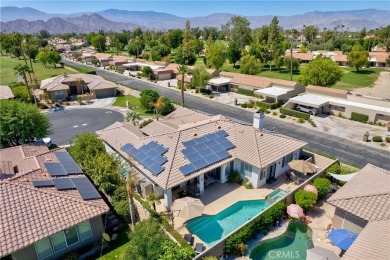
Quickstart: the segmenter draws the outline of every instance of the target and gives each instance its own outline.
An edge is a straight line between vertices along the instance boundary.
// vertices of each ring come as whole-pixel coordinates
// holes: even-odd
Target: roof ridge
[[[372,194],[359,196],[349,197],[340,198],[332,199],[332,197],[331,196],[328,200],[329,202],[333,202],[345,200],[354,199],[364,198],[373,197],[377,196],[388,195],[390,196],[390,191],[388,192],[376,193]]]
[[[369,166],[373,167],[377,170],[381,171],[382,172],[390,175],[390,171],[386,170],[387,169],[381,168],[379,167],[370,163],[368,163],[365,167]]]
[[[99,205],[95,205],[95,204],[84,200],[75,198],[76,197],[66,195],[58,192],[48,191],[49,190],[39,189],[28,185],[24,185],[16,182],[10,182],[7,180],[0,182],[0,185],[5,184],[17,186],[21,188],[28,189],[34,191],[38,193],[49,194],[58,197],[76,202],[90,206],[97,207],[103,209],[103,207]],[[86,176],[83,177],[87,178]]]
[[[175,157],[178,147],[181,134],[181,132],[179,132],[178,136],[177,136],[175,148],[173,155],[174,155],[170,165],[168,173],[168,177],[166,179],[166,183],[164,188],[167,188],[173,166],[173,163],[176,157],[176,155]]]
[[[261,160],[260,151],[258,142],[257,137],[256,128],[253,127],[253,132],[255,137],[256,147],[257,149],[256,150],[258,154],[259,162],[260,170],[260,172],[263,167]],[[263,135],[263,133],[260,134]],[[261,172],[260,173],[261,175]]]

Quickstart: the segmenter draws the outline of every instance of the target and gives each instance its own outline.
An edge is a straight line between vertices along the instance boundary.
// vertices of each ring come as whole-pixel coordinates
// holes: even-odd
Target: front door
[[[267,179],[266,180],[272,179],[275,178],[276,165],[275,163],[273,164],[270,166],[269,166],[267,175]]]
[[[215,176],[216,180],[221,181],[221,167],[219,167],[215,169]]]

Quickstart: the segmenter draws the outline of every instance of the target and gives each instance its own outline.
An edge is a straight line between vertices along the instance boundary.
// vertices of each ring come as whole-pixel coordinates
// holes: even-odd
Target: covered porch
[[[272,103],[277,102],[281,100],[284,101],[291,97],[291,92],[294,92],[294,89],[285,88],[279,87],[270,87],[262,89],[261,89],[254,91],[255,95],[262,96],[263,96],[266,102],[268,102]]]

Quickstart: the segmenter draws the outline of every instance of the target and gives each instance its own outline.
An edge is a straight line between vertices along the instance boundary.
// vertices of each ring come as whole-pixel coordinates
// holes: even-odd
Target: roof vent
[[[218,126],[218,129],[221,129],[221,126]]]
[[[196,134],[195,132],[193,136],[197,136],[197,132]]]
[[[239,130],[239,133],[243,134],[244,132],[244,130]]]

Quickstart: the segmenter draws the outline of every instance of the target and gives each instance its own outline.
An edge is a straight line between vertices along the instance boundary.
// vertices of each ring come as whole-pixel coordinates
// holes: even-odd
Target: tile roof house
[[[14,98],[14,95],[12,91],[9,86],[0,86],[0,100],[6,99],[10,99]]]
[[[98,98],[111,97],[115,96],[118,86],[114,83],[108,81],[97,75],[83,74],[66,74],[65,74],[43,80],[41,81],[40,89],[47,92],[52,100],[56,100],[60,99],[64,101],[66,98],[70,97],[74,99],[77,95],[81,95],[86,93],[90,93],[94,98]]]
[[[240,124],[220,115],[214,116],[204,115],[188,109],[176,107],[176,110],[165,118],[154,122],[149,126],[140,129],[128,128],[128,123],[116,123],[114,127],[110,127],[96,132],[106,144],[110,150],[119,154],[127,161],[132,161],[136,169],[152,184],[155,191],[160,195],[164,194],[166,205],[169,209],[172,202],[172,189],[187,183],[198,183],[198,189],[201,194],[204,190],[205,178],[212,178],[222,183],[227,182],[227,174],[233,169],[239,171],[243,178],[247,177],[255,188],[262,186],[269,180],[277,177],[289,169],[287,164],[290,160],[299,158],[301,148],[307,143],[279,134],[266,132],[259,129],[260,123],[255,123],[256,127]],[[157,146],[159,151],[150,155],[149,162],[142,161],[144,157],[136,156],[136,153],[149,150],[153,146]],[[207,143],[215,145],[215,147],[209,147]],[[157,162],[151,157],[158,158]]]
[[[375,166],[371,164],[367,164],[364,168],[360,170],[357,174],[332,196],[327,201],[336,207],[335,215],[333,219],[333,226],[336,228],[345,228],[359,234],[356,240],[341,259],[352,259],[357,260],[362,259],[388,259],[390,252],[389,242],[390,238],[390,171]]]
[[[1,210],[0,221],[0,257],[10,256],[14,259],[57,259],[67,253],[92,243],[101,238],[104,228],[102,215],[108,212],[109,208],[92,184],[66,151],[62,149],[50,151],[43,142],[38,142],[0,150],[0,166],[1,170],[0,187],[0,206]]]

